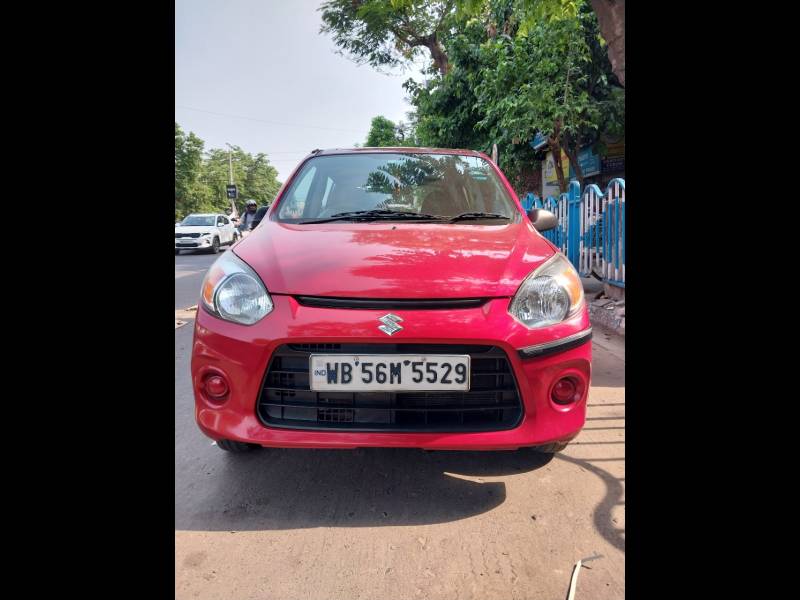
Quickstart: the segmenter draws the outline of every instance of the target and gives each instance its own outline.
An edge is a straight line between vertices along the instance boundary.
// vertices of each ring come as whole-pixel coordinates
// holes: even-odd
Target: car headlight
[[[509,313],[518,321],[530,329],[553,325],[575,315],[580,310],[584,303],[583,287],[577,272],[566,257],[562,253],[558,253],[532,272],[521,284],[509,306]]]
[[[264,285],[256,273],[241,259],[229,251],[222,255],[211,267],[204,278],[201,291],[203,305],[209,312],[222,319],[245,325],[255,324],[273,310],[273,303]]]

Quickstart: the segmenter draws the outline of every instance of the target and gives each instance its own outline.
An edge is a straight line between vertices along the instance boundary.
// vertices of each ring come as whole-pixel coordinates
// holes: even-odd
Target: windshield
[[[294,179],[281,200],[278,220],[282,222],[301,223],[334,217],[343,213],[362,211],[379,211],[433,215],[449,219],[467,213],[492,213],[495,220],[504,218],[516,221],[519,213],[498,177],[488,162],[480,157],[448,154],[368,153],[321,156],[310,159]],[[382,220],[401,220],[404,215],[382,215]]]
[[[182,226],[214,226],[215,222],[215,216],[188,215],[180,224]]]

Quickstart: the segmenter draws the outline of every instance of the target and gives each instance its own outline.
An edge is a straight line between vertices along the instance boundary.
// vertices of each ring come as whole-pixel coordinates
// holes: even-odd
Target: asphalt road
[[[396,449],[324,450],[263,450],[239,456],[221,451],[195,427],[189,372],[192,321],[176,329],[175,452],[176,599],[289,599],[328,600],[420,598],[564,600],[575,561],[585,559],[577,581],[576,600],[622,599],[624,595],[624,425],[624,339],[595,330],[593,376],[587,424],[580,436],[563,452],[548,460],[532,452],[429,452]],[[215,255],[176,255],[176,310],[197,304],[202,277]]]
[[[230,246],[222,246],[218,255],[193,251],[182,251],[180,255],[175,256],[175,310],[186,308],[198,304],[202,280],[205,273],[210,266],[223,252],[228,250]]]

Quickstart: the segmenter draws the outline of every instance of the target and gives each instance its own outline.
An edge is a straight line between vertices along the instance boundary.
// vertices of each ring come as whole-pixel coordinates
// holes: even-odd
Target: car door
[[[217,234],[219,237],[221,244],[227,244],[231,241],[228,236],[228,232],[225,226],[225,218],[219,214],[216,219],[216,224]]]
[[[234,237],[235,229],[232,222],[228,216],[223,217],[224,227],[226,234],[227,238],[231,243],[234,241]]]

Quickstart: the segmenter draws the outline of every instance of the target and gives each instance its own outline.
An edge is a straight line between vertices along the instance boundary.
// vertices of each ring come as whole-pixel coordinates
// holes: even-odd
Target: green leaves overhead
[[[180,219],[192,212],[206,212],[225,211],[231,207],[226,195],[226,186],[229,181],[229,167],[228,150],[214,149],[204,153],[204,142],[192,132],[186,135],[176,122],[175,127],[176,144],[175,149],[175,219]],[[265,204],[273,200],[281,184],[277,180],[277,171],[269,162],[267,155],[262,152],[254,156],[237,147],[233,147],[232,158],[234,181],[239,187],[239,212],[243,211],[245,199],[254,199],[260,204]]]
[[[579,147],[597,143],[602,133],[624,134],[624,92],[612,73],[605,49],[601,45],[595,16],[585,1],[542,0],[460,0],[450,28],[441,38],[452,65],[446,76],[435,77],[423,85],[409,80],[405,86],[416,109],[416,134],[419,145],[472,148],[489,152],[493,143],[498,144],[500,165],[521,190],[538,166],[543,155],[534,152],[528,143],[539,132],[551,140],[550,147],[560,152],[561,147],[576,162]]]
[[[447,30],[450,17],[455,13],[455,0],[327,0],[320,8],[323,24],[320,31],[331,35],[334,42],[339,48],[341,53],[360,63],[366,63],[376,68],[394,67],[408,63],[426,49],[440,73],[447,73],[448,59],[438,38]]]

